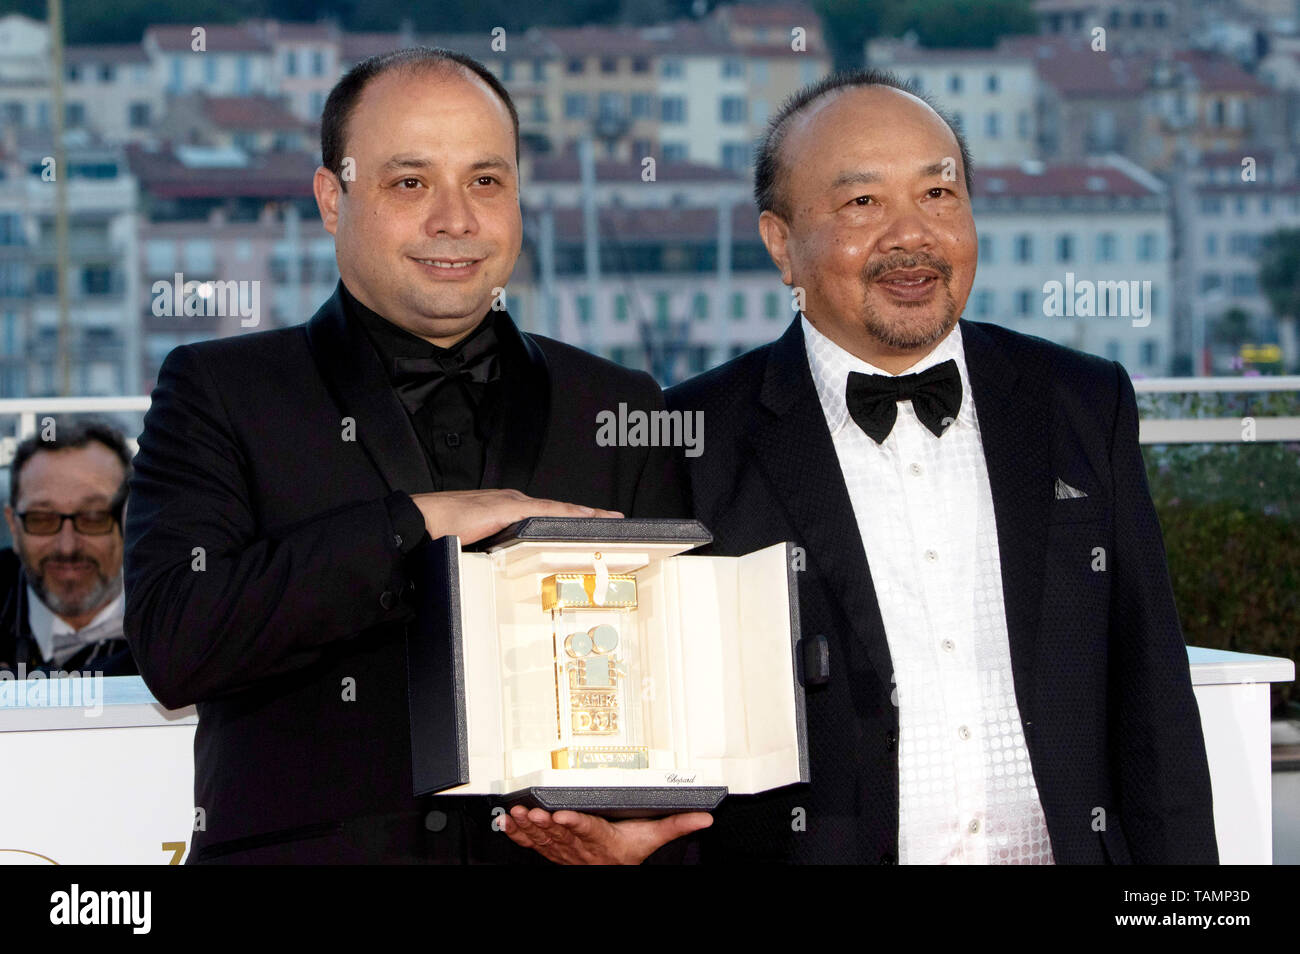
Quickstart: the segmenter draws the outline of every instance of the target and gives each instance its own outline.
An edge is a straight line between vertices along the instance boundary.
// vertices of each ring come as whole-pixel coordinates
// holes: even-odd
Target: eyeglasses
[[[30,510],[17,514],[26,533],[39,536],[55,535],[60,532],[64,521],[72,520],[75,531],[81,534],[95,536],[109,534],[117,521],[117,513],[112,510],[100,510],[71,513],[60,513],[49,511]]]

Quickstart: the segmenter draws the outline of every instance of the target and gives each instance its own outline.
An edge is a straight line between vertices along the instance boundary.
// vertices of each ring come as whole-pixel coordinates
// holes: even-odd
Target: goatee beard
[[[956,304],[945,283],[942,322],[931,326],[925,324],[912,325],[901,320],[889,321],[883,318],[869,300],[864,301],[862,322],[865,329],[872,337],[887,347],[900,351],[913,351],[936,344],[949,333],[958,320]],[[934,302],[920,302],[904,307],[933,309]]]
[[[28,580],[39,599],[53,612],[61,617],[70,618],[81,616],[110,602],[123,590],[123,576],[120,572],[111,579],[102,574],[96,563],[96,579],[89,591],[74,598],[61,596],[46,586],[42,576],[28,574]]]

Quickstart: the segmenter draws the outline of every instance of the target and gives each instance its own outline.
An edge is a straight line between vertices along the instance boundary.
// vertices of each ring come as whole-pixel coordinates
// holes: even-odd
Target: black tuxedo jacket
[[[1138,420],[1133,385],[1120,365],[990,324],[960,322],[994,502],[1015,692],[1055,859],[1059,863],[1218,862],[1208,769],[1200,723],[1165,561],[1161,531],[1151,503],[1137,437]],[[704,411],[705,453],[689,461],[695,516],[714,532],[713,553],[735,556],[786,539],[805,548],[807,569],[799,574],[801,630],[829,640],[830,680],[806,695],[812,782],[751,798],[729,798],[700,840],[701,859],[895,863],[898,837],[898,711],[891,701],[891,658],[862,540],[807,361],[798,318],[781,339],[669,390],[669,408]],[[1055,499],[1056,478],[1087,493],[1087,498]],[[1095,547],[1105,549],[1105,571],[1093,571]],[[806,831],[791,823],[803,808]]]
[[[305,325],[179,347],[170,353],[159,374],[135,462],[126,521],[126,632],[148,686],[168,708],[197,703],[199,718],[195,743],[196,826],[190,860],[287,861],[532,860],[492,826],[489,799],[413,798],[405,638],[414,615],[403,595],[420,582],[409,578],[389,515],[389,495],[433,490],[421,445],[363,329],[347,319],[337,291]],[[502,425],[489,441],[483,485],[645,516],[686,516],[684,473],[668,449],[597,447],[597,413],[623,402],[649,411],[664,407],[662,391],[652,379],[553,340],[522,334],[503,313],[499,319],[503,389]]]

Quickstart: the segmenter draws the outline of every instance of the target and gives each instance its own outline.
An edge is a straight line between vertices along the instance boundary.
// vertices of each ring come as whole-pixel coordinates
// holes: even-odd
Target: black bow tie
[[[499,372],[497,340],[491,329],[485,329],[483,333],[474,335],[461,349],[440,354],[421,357],[394,357],[392,381],[399,398],[408,412],[413,415],[421,409],[430,395],[446,382],[472,383],[482,385],[497,379]]]
[[[897,418],[897,402],[910,399],[918,419],[936,436],[941,436],[955,418],[962,402],[962,384],[956,360],[950,359],[922,372],[898,376],[849,372],[846,390],[846,402],[850,414],[861,429],[880,445],[887,438]]]

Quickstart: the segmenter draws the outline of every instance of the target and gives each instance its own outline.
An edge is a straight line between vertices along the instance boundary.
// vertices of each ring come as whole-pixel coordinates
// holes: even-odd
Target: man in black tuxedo
[[[177,348],[165,360],[141,436],[126,527],[126,632],[147,685],[168,708],[196,703],[194,862],[450,862],[534,860],[494,823],[489,799],[413,797],[405,637],[413,617],[411,553],[434,537],[457,535],[466,546],[530,515],[681,516],[686,511],[678,462],[664,449],[596,446],[596,414],[621,402],[650,411],[664,406],[654,380],[555,341],[522,333],[500,305],[521,246],[517,115],[505,89],[481,64],[459,54],[421,48],[377,56],[356,66],[333,89],[322,116],[322,162],[313,184],[325,228],[334,236],[341,281],[333,297],[304,325]],[[638,861],[709,816],[617,823],[563,812],[545,825],[568,822],[600,841],[582,860]]]
[[[1199,716],[1140,449],[1134,389],[1121,365],[990,324],[958,320],[974,279],[977,254],[966,145],[942,116],[888,73],[861,72],[835,76],[794,96],[774,119],[756,164],[761,236],[803,311],[780,339],[668,391],[669,408],[704,411],[707,451],[690,464],[695,516],[714,532],[713,553],[736,556],[785,539],[802,546],[807,568],[799,574],[801,632],[829,641],[829,679],[807,691],[811,784],[722,804],[712,828],[698,835],[700,859],[888,863],[1217,863],[1209,776]]]
[[[107,676],[135,675],[138,671],[123,634],[122,563],[123,539],[121,522],[131,464],[130,452],[122,433],[104,421],[44,420],[41,431],[19,443],[10,466],[10,493],[4,516],[15,545],[0,551],[0,669],[20,674],[77,672]]]

